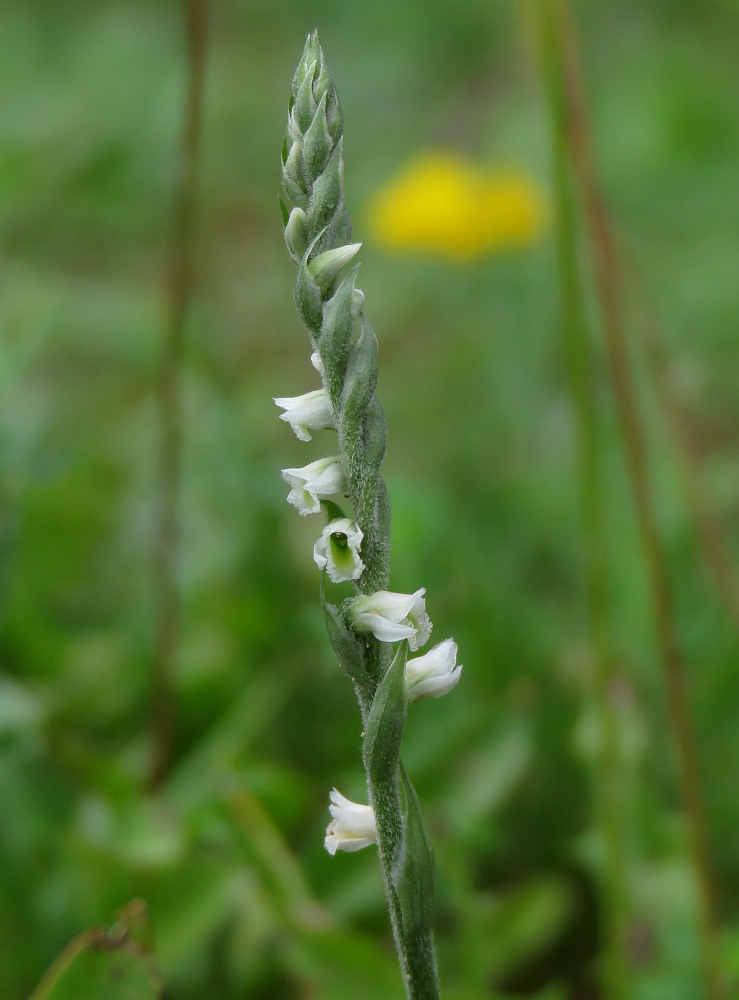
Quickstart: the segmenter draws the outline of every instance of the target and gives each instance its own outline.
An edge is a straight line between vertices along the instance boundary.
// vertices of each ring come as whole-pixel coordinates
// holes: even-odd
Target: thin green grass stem
[[[573,18],[565,0],[552,0],[552,49],[558,53],[562,110],[559,114],[561,157],[571,162],[583,203],[589,252],[601,316],[607,360],[624,442],[638,528],[643,548],[668,711],[676,751],[678,783],[688,826],[689,849],[697,887],[701,965],[705,998],[717,1000],[725,994],[718,965],[718,907],[711,861],[707,814],[702,782],[700,759],[683,656],[680,648],[666,552],[659,525],[653,494],[646,437],[638,405],[626,335],[623,327],[618,253],[605,204],[599,189],[589,135]]]
[[[546,0],[538,0],[545,89],[552,129],[552,168],[556,208],[556,240],[563,313],[563,344],[576,427],[581,501],[585,547],[588,601],[594,651],[596,700],[600,733],[597,763],[598,787],[596,791],[599,820],[605,848],[604,908],[607,951],[603,982],[610,1000],[626,1000],[629,996],[629,972],[627,946],[628,903],[625,840],[622,824],[617,722],[610,695],[613,676],[609,634],[608,581],[598,433],[598,415],[593,383],[590,342],[581,282],[576,211],[567,160],[565,107],[561,73],[551,10]]]

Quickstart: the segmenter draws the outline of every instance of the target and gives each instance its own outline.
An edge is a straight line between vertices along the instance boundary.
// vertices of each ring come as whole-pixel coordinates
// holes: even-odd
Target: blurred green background
[[[156,517],[157,375],[167,311],[168,238],[181,137],[186,69],[182,8],[175,0],[6,0],[0,8],[0,817],[0,999],[23,999],[68,940],[136,895],[149,902],[168,998],[376,1000],[402,997],[374,851],[329,858],[322,846],[330,787],[363,801],[359,713],[325,636],[310,553],[318,523],[287,507],[280,469],[313,459],[278,419],[272,398],[313,388],[307,341],[292,304],[293,267],[284,248],[278,204],[279,160],[291,77],[307,31],[317,26],[345,109],[346,198],[361,240],[366,200],[410,158],[427,148],[457,151],[488,165],[514,166],[549,186],[548,126],[523,12],[511,2],[228,0],[210,7],[197,281],[187,334],[181,583],[183,607],[173,771],[159,793],[148,794],[154,617],[152,569]],[[554,245],[550,233],[533,247],[462,265],[390,255],[365,242],[361,282],[381,349],[379,394],[391,430],[385,470],[393,505],[393,590],[426,588],[436,641],[453,634],[466,670],[454,694],[411,711],[404,752],[435,842],[438,874],[438,945],[445,996],[452,1000],[488,997],[597,998],[601,947],[600,840],[593,810],[594,719],[574,435],[561,342]],[[733,0],[592,0],[577,5],[604,186],[665,326],[675,377],[690,404],[707,503],[730,526],[739,524],[739,337],[739,84],[739,8]],[[630,941],[635,1000],[699,1000],[696,912],[643,567],[617,421],[599,361],[600,440],[608,506],[609,571],[632,914]],[[739,967],[739,641],[701,563],[672,445],[643,369],[639,381],[699,735],[724,927],[723,962]]]

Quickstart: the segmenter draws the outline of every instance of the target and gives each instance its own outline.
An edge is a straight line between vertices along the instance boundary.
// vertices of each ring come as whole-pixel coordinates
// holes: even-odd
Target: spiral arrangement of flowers
[[[381,471],[387,434],[385,418],[375,392],[378,375],[378,340],[364,312],[364,295],[357,286],[358,264],[351,265],[362,244],[351,242],[351,221],[345,205],[343,179],[343,118],[338,97],[315,32],[309,36],[293,80],[286,137],[282,152],[283,218],[287,247],[296,265],[295,302],[310,338],[313,364],[322,386],[297,397],[275,399],[299,439],[310,442],[312,430],[335,429],[339,441],[336,453],[281,473],[291,489],[287,499],[303,516],[324,510],[327,522],[314,546],[314,559],[321,572],[321,597],[329,636],[339,662],[354,684],[361,712],[369,805],[355,804],[333,789],[325,844],[328,852],[354,851],[374,843],[378,845],[391,920],[408,996],[417,1000],[440,997],[433,939],[433,855],[415,792],[399,758],[408,703],[448,692],[460,678],[456,644],[449,638],[424,655],[407,659],[428,641],[432,625],[426,612],[424,587],[411,594],[389,592],[390,504]],[[335,584],[352,584],[356,592],[335,607],[325,597],[325,576]],[[348,499],[352,511],[342,509]]]

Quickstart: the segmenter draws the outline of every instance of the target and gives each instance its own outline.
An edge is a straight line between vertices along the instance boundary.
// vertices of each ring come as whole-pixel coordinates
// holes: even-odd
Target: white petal
[[[327,391],[323,388],[295,397],[283,397],[274,399],[275,403],[285,411],[279,418],[289,423],[300,440],[308,441],[312,440],[308,429],[320,429],[334,426],[333,414]]]
[[[326,569],[330,579],[336,583],[359,579],[365,567],[359,553],[363,536],[361,530],[348,518],[338,518],[330,522],[323,530],[314,547],[314,560],[320,569]],[[334,536],[341,537],[343,544],[339,545]]]
[[[414,628],[414,634],[413,638],[409,639],[409,647],[413,652],[422,647],[428,641],[433,627],[429,617],[424,611],[420,616],[409,616],[408,620]]]
[[[452,690],[458,682],[461,676],[462,666],[459,665],[449,674],[444,677],[433,677],[425,679],[416,685],[409,694],[409,701],[413,702],[429,698],[437,698],[442,696]]]
[[[327,553],[328,547],[326,539],[321,535],[314,545],[313,555],[314,561],[320,570],[324,570],[326,568],[328,561]]]
[[[324,842],[325,849],[333,856],[337,850],[342,850],[346,852],[354,852],[377,842],[373,839],[356,837],[350,834],[348,836],[343,830],[335,829],[333,823],[329,825]]]
[[[356,622],[373,633],[378,640],[391,643],[404,639],[412,639],[417,634],[414,627],[395,622],[375,613],[365,612],[353,615]]]
[[[320,459],[303,467],[282,470],[282,477],[292,488],[288,496],[288,502],[297,508],[301,515],[320,512],[320,499],[343,491],[344,483],[343,475],[338,457],[334,456],[328,458]]]
[[[321,496],[330,496],[344,491],[344,478],[342,468],[337,459],[332,462],[325,470],[307,483],[305,487]]]
[[[315,495],[310,493],[304,489],[294,488],[288,493],[287,501],[296,508],[301,516],[305,516],[320,512],[320,499]]]
[[[358,804],[347,799],[334,788],[330,795],[330,804],[329,809],[333,819],[327,829],[324,845],[327,851],[333,855],[338,850],[353,852],[376,842],[377,838],[374,812],[370,806]]]
[[[416,701],[430,697],[438,697],[450,691],[458,682],[463,666],[456,666],[457,645],[451,638],[440,643],[423,656],[412,658],[407,661],[405,673],[405,688],[409,701]]]
[[[411,659],[407,662],[406,671],[416,677],[423,677],[433,674],[440,674],[447,673],[455,667],[458,648],[453,639],[449,638],[439,643],[425,654]]]
[[[381,615],[393,621],[399,622],[406,618],[416,603],[418,594],[424,594],[423,590],[411,595],[384,591],[379,591],[371,595],[361,595],[354,601],[354,608],[359,613],[371,613]]]
[[[324,473],[327,468],[338,462],[338,457],[334,456],[319,459],[299,468],[293,468],[282,470],[282,475],[286,482],[294,486],[297,480],[306,483],[316,478]]]
[[[330,801],[329,810],[334,821],[340,824],[346,831],[362,837],[375,837],[376,831],[374,813],[369,805],[356,803],[342,795],[337,789],[333,789],[330,794]]]
[[[422,588],[412,596],[415,598],[413,606],[407,617],[409,624],[413,626],[416,630],[416,634],[413,638],[409,639],[409,648],[414,651],[424,645],[428,639],[432,630],[432,624],[426,612],[424,595],[426,588]]]

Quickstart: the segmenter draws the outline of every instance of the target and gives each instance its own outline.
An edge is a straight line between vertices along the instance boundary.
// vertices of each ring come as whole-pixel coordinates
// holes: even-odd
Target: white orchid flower
[[[451,690],[460,679],[462,665],[457,665],[457,644],[451,639],[447,639],[433,647],[427,654],[407,660],[405,671],[405,691],[409,702],[414,702],[426,698],[437,698]]]
[[[385,591],[379,591],[371,595],[360,595],[353,600],[351,614],[355,628],[359,631],[371,631],[379,641],[394,642],[407,638],[411,650],[415,651],[426,643],[433,628],[425,609],[425,587],[412,594],[404,594]]]
[[[370,806],[353,803],[335,789],[330,793],[329,809],[332,819],[327,829],[324,845],[327,851],[333,856],[337,850],[353,852],[377,842],[377,836],[374,812]]]
[[[314,560],[321,571],[325,569],[330,579],[335,583],[359,579],[365,567],[360,555],[360,551],[363,534],[357,525],[348,518],[338,518],[331,521],[323,530],[314,547]]]
[[[328,393],[324,388],[309,392],[297,397],[274,398],[274,402],[286,412],[280,414],[280,419],[284,420],[290,424],[298,438],[303,441],[311,441],[310,430],[334,427],[334,419]]]
[[[302,516],[319,512],[321,499],[344,491],[344,477],[338,456],[330,456],[313,462],[301,468],[282,469],[282,477],[292,487],[287,501],[294,506]]]

